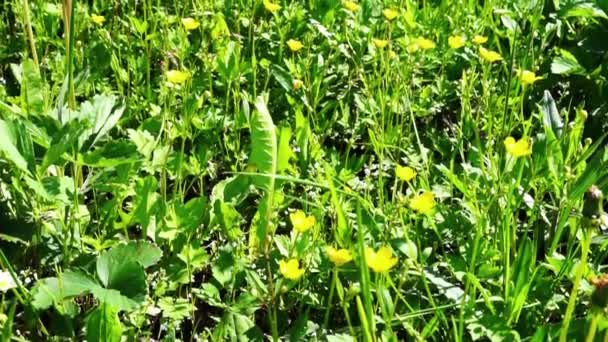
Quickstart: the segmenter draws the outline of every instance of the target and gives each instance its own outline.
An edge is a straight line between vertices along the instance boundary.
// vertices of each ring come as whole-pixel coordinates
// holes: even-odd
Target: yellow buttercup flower
[[[91,21],[96,24],[98,25],[102,25],[105,21],[106,20],[104,16],[93,14],[91,16]]]
[[[410,204],[410,208],[421,214],[428,214],[432,212],[436,205],[435,197],[433,192],[425,192],[411,199]]]
[[[530,85],[543,78],[544,77],[536,76],[536,75],[533,71],[525,70],[520,70],[518,73],[521,81],[523,85]]]
[[[264,4],[265,9],[272,13],[275,13],[281,9],[281,6],[277,4],[272,3],[270,0],[264,0],[263,4]]]
[[[522,138],[516,141],[513,137],[509,136],[504,141],[505,147],[507,152],[514,157],[518,158],[519,157],[529,156],[532,152],[531,146],[528,138]]]
[[[407,182],[411,180],[416,177],[417,173],[414,169],[408,166],[404,166],[398,165],[396,167],[396,176],[400,179]]]
[[[388,9],[388,8],[383,10],[383,14],[386,19],[390,21],[391,21],[398,17],[399,13],[397,10],[393,9]]]
[[[333,247],[329,246],[327,247],[326,248],[326,252],[330,261],[338,267],[348,263],[353,260],[352,254],[349,250],[345,249],[339,249],[339,250]]]
[[[419,50],[420,47],[419,46],[417,43],[417,42],[414,41],[407,46],[407,50],[409,53],[413,53]]]
[[[495,62],[500,61],[504,58],[498,53],[494,51],[485,49],[486,48],[480,47],[479,48],[479,54],[482,59],[490,63],[494,63]]]
[[[384,48],[388,45],[389,41],[388,40],[376,39],[372,39],[373,44],[378,48],[380,49]]]
[[[475,35],[472,40],[473,43],[479,45],[485,44],[487,42],[488,38],[484,36],[479,35]]]
[[[300,278],[304,274],[305,270],[302,268],[300,268],[299,261],[296,259],[290,259],[288,260],[283,260],[279,261],[279,266],[281,274],[286,278],[292,280],[296,280]]]
[[[303,81],[298,79],[294,79],[292,82],[292,86],[294,91],[297,91],[302,88],[303,84]]]
[[[170,83],[177,84],[181,84],[185,82],[190,76],[189,73],[178,70],[168,70],[165,74],[167,79]]]
[[[291,39],[287,41],[287,44],[289,48],[292,52],[297,52],[303,48],[304,46],[300,41],[292,39]]]
[[[435,43],[432,41],[428,39],[421,37],[417,37],[419,38],[416,38],[415,42],[418,47],[424,50],[429,49],[431,49],[435,47]]]
[[[464,46],[465,45],[465,41],[463,37],[460,35],[455,35],[448,38],[448,44],[451,48],[456,49],[458,49]]]
[[[397,57],[397,53],[393,50],[389,50],[388,54],[389,56],[389,58],[393,59]]]
[[[189,18],[182,18],[181,21],[184,27],[187,31],[191,31],[197,29],[200,25],[200,23],[196,20],[192,18],[188,17]]]
[[[349,0],[343,0],[342,3],[343,6],[349,11],[354,13],[355,12],[359,11],[360,7],[357,3]]]
[[[365,252],[365,257],[367,265],[375,272],[380,273],[388,271],[396,265],[398,261],[397,257],[393,256],[392,250],[388,247],[382,246],[376,253],[372,248],[366,247]]]
[[[312,216],[307,216],[303,211],[298,210],[294,213],[290,214],[290,219],[293,227],[297,232],[303,233],[310,229],[315,225],[316,221],[315,217],[311,215]]]

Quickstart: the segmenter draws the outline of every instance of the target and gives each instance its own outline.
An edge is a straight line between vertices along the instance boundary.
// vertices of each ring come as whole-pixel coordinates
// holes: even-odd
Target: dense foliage
[[[608,83],[608,1],[598,0],[364,0],[356,1],[286,0],[82,1],[5,0],[0,5],[0,321],[2,340],[85,340],[335,341],[474,340],[600,340],[608,336],[606,262],[608,241],[602,233],[608,226],[602,194],[608,192]]]

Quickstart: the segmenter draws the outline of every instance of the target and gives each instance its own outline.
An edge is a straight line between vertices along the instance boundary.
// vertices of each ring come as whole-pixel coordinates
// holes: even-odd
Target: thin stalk
[[[37,53],[35,41],[32,28],[30,11],[29,4],[28,0],[23,0],[24,16],[24,22],[26,30],[32,56],[33,61],[37,68],[39,67],[39,63]]]
[[[589,329],[585,340],[586,342],[590,342],[594,341],[594,337],[597,330],[599,317],[601,315],[598,313],[594,313],[591,320]]]
[[[581,258],[574,281],[563,323],[560,333],[560,342],[566,342],[570,323],[574,311],[581,280],[585,271],[587,263],[587,259],[592,239],[591,229],[587,227],[583,227],[584,231],[581,247]]]
[[[332,281],[330,287],[330,289],[326,311],[324,319],[324,329],[327,329],[328,324],[330,315],[333,296],[333,295],[336,285],[338,273],[338,269],[336,267],[332,273]]]

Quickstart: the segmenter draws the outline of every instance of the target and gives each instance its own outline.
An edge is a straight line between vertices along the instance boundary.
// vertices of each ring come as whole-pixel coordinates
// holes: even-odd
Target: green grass
[[[608,191],[607,107],[606,103],[608,4],[604,1],[345,1],[106,1],[52,3],[35,0],[8,0],[0,6],[0,158],[0,322],[2,341],[49,340],[129,341],[142,340],[278,341],[527,340],[608,340],[605,291],[608,217],[602,194]],[[335,247],[347,261],[339,267],[327,247]],[[397,176],[398,165],[416,171],[406,178]],[[455,35],[464,38],[462,46],[453,45]]]

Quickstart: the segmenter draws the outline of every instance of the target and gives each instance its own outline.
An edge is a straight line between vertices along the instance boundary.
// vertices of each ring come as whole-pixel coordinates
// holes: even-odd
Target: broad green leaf
[[[268,111],[264,97],[260,96],[256,99],[255,105],[256,109],[253,114],[251,120],[251,154],[249,160],[252,164],[256,166],[259,173],[269,175],[264,177],[256,177],[256,184],[269,192],[274,191],[274,184],[277,167],[277,153],[278,149],[277,145],[276,128]]]
[[[4,121],[0,119],[0,155],[2,155],[11,162],[19,169],[24,172],[29,174],[28,163],[24,157],[20,152],[17,147],[19,139],[15,134],[19,131],[14,124],[9,123]]]
[[[139,307],[140,302],[125,296],[119,291],[114,289],[107,289],[99,286],[91,289],[91,292],[96,299],[103,303],[106,303],[116,308],[121,311],[130,311],[135,309]]]
[[[81,140],[81,146],[84,150],[88,149],[101,139],[103,137],[115,126],[125,110],[125,106],[117,103],[117,96],[95,95],[91,101],[87,101],[81,104],[80,113],[80,118],[88,120],[91,126],[83,134]]]
[[[37,309],[41,310],[46,309],[56,303],[59,303],[67,298],[72,298],[89,292],[93,289],[99,287],[99,284],[82,272],[74,271],[66,271],[58,277],[46,278],[39,280],[32,291],[32,305]]]
[[[135,187],[136,193],[134,201],[133,222],[130,223],[139,223],[146,232],[153,217],[156,215],[160,199],[160,195],[156,192],[157,188],[157,181],[155,177],[151,176],[146,176],[148,177],[138,179]]]
[[[247,332],[255,326],[254,322],[247,316],[229,311],[227,310],[213,332],[213,340],[219,341],[222,340],[242,342],[247,342],[251,339],[247,336]]]
[[[21,65],[21,85],[22,83],[21,94],[27,105],[27,111],[29,115],[40,115],[44,113],[44,97],[45,91],[43,82],[38,68],[31,59],[26,59]]]
[[[563,7],[559,12],[560,17],[565,18],[574,17],[593,18],[597,17],[601,18],[608,19],[608,17],[604,11],[600,8],[592,1],[572,1],[568,3],[568,5]]]
[[[325,174],[326,180],[330,190],[331,200],[336,213],[337,219],[337,223],[336,230],[334,234],[336,240],[339,246],[343,248],[350,246],[351,234],[342,205],[342,201],[338,194],[332,177],[333,174],[328,163],[325,166]]]
[[[137,161],[137,149],[135,145],[126,140],[113,140],[104,144],[103,146],[85,154],[82,159],[83,164],[96,167],[105,168],[112,168],[119,165],[133,163]]]
[[[88,342],[120,342],[121,340],[123,330],[118,315],[118,310],[107,303],[103,303],[87,317],[86,333]]]
[[[186,318],[191,316],[196,309],[187,299],[183,298],[178,298],[164,297],[159,300],[158,305],[163,312],[163,316],[170,319],[174,321],[180,321]]]
[[[554,58],[551,65],[551,69],[552,73],[557,74],[570,75],[568,74],[585,75],[586,71],[579,63],[575,56],[566,50],[560,49],[559,51],[560,55]]]
[[[130,139],[137,146],[137,151],[141,154],[148,160],[152,154],[152,153],[156,147],[156,142],[154,137],[146,130],[138,130],[128,129],[127,131]]]
[[[97,259],[96,267],[98,276],[104,286],[109,289],[116,289],[123,295],[136,301],[141,302],[147,292],[147,288],[144,269],[158,262],[162,254],[161,250],[147,242],[139,241],[127,244],[119,245],[101,254]]]

